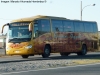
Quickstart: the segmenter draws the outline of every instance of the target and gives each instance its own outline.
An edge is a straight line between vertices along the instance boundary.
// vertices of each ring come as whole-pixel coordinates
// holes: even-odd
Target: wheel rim
[[[83,54],[86,54],[86,47],[84,47],[82,51]]]
[[[45,49],[45,54],[49,54],[49,52],[50,54],[49,49]]]

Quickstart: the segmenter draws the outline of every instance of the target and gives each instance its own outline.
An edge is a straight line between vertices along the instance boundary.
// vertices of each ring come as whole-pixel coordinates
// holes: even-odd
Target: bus
[[[99,41],[99,51],[100,49],[100,31],[98,31]]]
[[[8,30],[6,42],[6,54],[9,55],[21,55],[22,58],[28,58],[29,56],[36,55],[42,55],[43,58],[45,58],[49,57],[51,53],[60,53],[61,56],[67,56],[72,53],[76,53],[78,55],[86,55],[87,52],[92,51],[97,51],[98,49],[99,44],[98,33],[98,27],[96,22],[94,21],[89,21],[73,20],[62,17],[50,16],[40,15],[36,15],[36,16],[24,18],[20,18],[20,19],[13,20],[9,23],[3,25],[2,28],[2,33],[5,26],[8,26]]]

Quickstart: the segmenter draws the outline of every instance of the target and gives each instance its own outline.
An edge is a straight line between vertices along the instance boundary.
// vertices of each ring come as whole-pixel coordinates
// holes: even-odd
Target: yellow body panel
[[[20,55],[33,54],[34,52],[33,47],[29,49],[25,48],[29,45],[33,45],[32,44],[31,42],[24,42],[20,43],[21,44],[17,43],[13,44],[15,43],[7,43],[6,47],[7,45],[6,50],[6,54],[11,55]]]

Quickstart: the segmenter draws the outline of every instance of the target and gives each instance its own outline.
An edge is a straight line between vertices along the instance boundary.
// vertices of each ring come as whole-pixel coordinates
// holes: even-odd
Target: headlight
[[[30,46],[27,46],[24,48],[28,49],[32,48],[32,45],[28,45]]]

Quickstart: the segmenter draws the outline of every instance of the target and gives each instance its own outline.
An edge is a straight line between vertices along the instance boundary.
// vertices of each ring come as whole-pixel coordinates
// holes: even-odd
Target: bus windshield
[[[17,41],[21,40],[19,41],[25,41],[23,40],[29,41],[31,39],[32,33],[30,30],[29,32],[28,25],[22,26],[13,26],[10,24],[11,25],[8,32],[8,36],[10,40],[13,40],[18,39],[15,41],[19,40]]]

